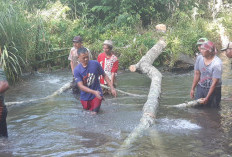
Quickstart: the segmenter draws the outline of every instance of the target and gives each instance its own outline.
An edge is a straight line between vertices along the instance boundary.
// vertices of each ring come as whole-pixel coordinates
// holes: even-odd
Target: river
[[[107,96],[102,104],[100,112],[96,117],[83,110],[78,98],[75,98],[70,90],[60,95],[42,102],[9,106],[7,119],[9,138],[0,138],[0,156],[45,156],[43,157],[54,156],[58,157],[67,156],[77,156],[104,157],[113,156],[128,135],[139,122],[149,89],[150,81],[146,76],[137,73],[123,72],[118,74],[118,88],[127,92],[143,95],[145,97],[134,97],[125,95],[118,93],[118,97],[114,98]],[[221,101],[221,109],[197,108],[189,108],[181,109],[164,107],[167,105],[175,105],[190,100],[189,93],[193,77],[193,72],[178,74],[166,72],[162,72],[163,76],[162,83],[162,92],[156,120],[154,125],[145,132],[132,146],[127,152],[127,156],[164,157],[162,156],[175,157],[198,157],[213,156],[230,157],[232,153],[232,107],[231,102]],[[23,81],[10,88],[6,95],[6,102],[27,100],[44,97],[51,94],[72,79],[70,71],[64,70],[47,74],[38,73],[34,75],[25,75]],[[230,96],[232,89],[232,80],[231,67],[225,69],[223,79],[223,97]]]

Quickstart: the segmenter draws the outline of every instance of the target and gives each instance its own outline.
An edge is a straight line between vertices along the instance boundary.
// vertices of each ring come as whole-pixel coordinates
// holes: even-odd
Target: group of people
[[[190,93],[190,97],[193,98],[197,99],[201,99],[204,106],[211,107],[219,107],[220,105],[221,98],[222,72],[222,62],[220,58],[216,56],[217,50],[213,42],[210,41],[206,38],[200,38],[197,43],[197,48],[198,46],[199,53],[197,56],[194,67],[194,77],[191,90]],[[226,53],[227,57],[232,58],[232,42],[230,42],[226,48],[220,50],[222,51],[226,51]],[[232,101],[232,98],[227,99]],[[195,93],[195,89],[196,87],[196,91]]]
[[[79,35],[73,38],[73,48],[71,49],[69,57],[71,67],[73,76],[73,83],[72,87],[74,94],[78,92],[80,88],[80,98],[82,106],[86,110],[90,110],[92,114],[98,114],[103,98],[103,91],[100,84],[107,85],[110,89],[111,94],[116,97],[117,94],[115,88],[116,79],[116,75],[118,70],[118,59],[112,51],[113,47],[113,42],[110,40],[105,40],[103,44],[103,52],[98,55],[97,61],[91,60],[92,56],[90,51],[82,45],[82,39]],[[109,91],[104,90],[106,94]]]
[[[68,59],[70,60],[70,64],[73,76],[73,84],[72,88],[74,93],[78,93],[80,90],[80,100],[82,105],[85,110],[90,110],[92,114],[98,114],[103,98],[103,91],[100,84],[108,85],[111,94],[116,97],[117,94],[115,88],[115,78],[117,73],[118,67],[118,60],[112,50],[113,48],[113,42],[110,40],[105,40],[103,44],[103,53],[98,55],[97,61],[91,60],[92,56],[89,50],[82,45],[82,39],[79,35],[73,38],[73,47],[70,52]],[[212,107],[219,107],[221,99],[221,88],[222,80],[221,82],[222,72],[222,61],[216,56],[217,50],[213,42],[210,41],[206,38],[200,38],[197,43],[199,53],[196,59],[194,70],[194,77],[190,94],[191,98],[197,99],[202,98],[202,101],[205,106]],[[7,114],[7,109],[4,103],[4,93],[9,87],[4,71],[0,68],[0,136],[8,137],[6,120]],[[226,47],[220,51],[226,51],[226,56],[232,59],[232,41]],[[232,97],[231,97],[226,100],[232,100]]]

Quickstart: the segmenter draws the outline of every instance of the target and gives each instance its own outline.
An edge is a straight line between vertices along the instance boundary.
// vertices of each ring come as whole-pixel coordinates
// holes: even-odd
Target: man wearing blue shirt
[[[100,108],[103,95],[101,87],[100,88],[99,76],[102,75],[109,86],[111,90],[112,94],[112,95],[116,97],[116,91],[112,85],[110,80],[106,74],[105,73],[101,66],[98,62],[93,60],[89,60],[89,56],[88,51],[86,48],[82,47],[83,48],[78,49],[77,54],[78,52],[78,58],[80,63],[74,70],[74,77],[76,82],[81,90],[80,97],[81,102],[84,109],[92,111],[91,113],[93,114],[97,114]]]

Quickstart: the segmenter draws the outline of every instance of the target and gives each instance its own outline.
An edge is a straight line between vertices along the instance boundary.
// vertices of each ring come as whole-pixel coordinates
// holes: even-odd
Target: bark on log
[[[161,86],[162,74],[154,67],[152,65],[154,61],[162,52],[162,51],[166,46],[164,39],[160,39],[141,59],[137,64],[133,65],[130,66],[130,70],[133,72],[137,71],[141,71],[143,73],[147,74],[147,75],[151,80],[150,90],[148,96],[148,98],[143,108],[143,114],[139,124],[129,135],[124,141],[120,148],[119,148],[118,152],[116,152],[115,156],[123,156],[125,152],[130,146],[141,134],[142,133],[154,123],[154,119],[156,114],[156,110],[158,106],[158,101],[160,94],[161,90]]]

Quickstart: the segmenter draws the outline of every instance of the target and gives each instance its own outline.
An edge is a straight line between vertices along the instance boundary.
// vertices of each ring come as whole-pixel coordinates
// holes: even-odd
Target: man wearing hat
[[[197,42],[197,46],[199,53],[196,53],[196,55],[199,55],[200,51],[200,49],[201,45],[208,41],[208,39],[206,38],[200,38]]]
[[[221,49],[221,51],[226,51],[226,55],[228,58],[232,58],[232,42],[229,42],[226,48]]]
[[[200,49],[201,55],[198,56],[194,67],[194,77],[191,90],[190,93],[191,98],[200,99],[198,98],[203,98],[203,104],[205,104],[205,106],[212,107],[219,107],[221,99],[221,84],[222,70],[222,62],[220,58],[219,58],[215,55],[216,51],[216,49],[212,41],[208,41],[201,45]],[[194,97],[195,87],[197,87],[196,94]]]
[[[82,44],[83,39],[82,38],[81,36],[75,36],[73,39],[73,46],[70,51],[70,53],[68,59],[69,61],[70,59],[70,64],[72,72],[73,76],[74,75],[74,71],[75,67],[79,64],[77,51],[78,51],[79,48],[83,47]],[[78,94],[79,93],[79,89],[77,85],[74,80],[73,78],[72,85],[72,90],[74,94]],[[90,59],[92,59],[92,56],[89,50],[88,51]]]
[[[118,69],[118,63],[119,65],[118,59],[113,53],[112,48],[113,50],[113,42],[110,40],[105,40],[103,43],[103,50],[104,52],[98,55],[97,61],[100,63],[106,74],[110,79],[113,86],[114,85],[115,87],[115,79]],[[100,76],[100,83],[105,85],[106,83],[103,77],[104,76]],[[105,92],[107,92],[106,90]]]

